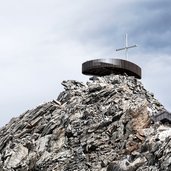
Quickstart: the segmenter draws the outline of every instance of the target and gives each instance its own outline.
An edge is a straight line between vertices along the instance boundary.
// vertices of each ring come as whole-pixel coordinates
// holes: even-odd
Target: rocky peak
[[[0,129],[0,170],[3,171],[80,171],[148,171],[170,171],[171,167],[170,163],[171,159],[171,140],[170,142],[171,129],[169,124],[157,122],[153,122],[152,117],[161,112],[166,111],[162,105],[154,98],[154,95],[145,90],[141,82],[134,77],[119,75],[112,75],[101,77],[92,77],[86,84],[73,80],[65,81],[61,82],[65,90],[59,95],[57,99],[39,106],[34,109],[27,111],[17,118],[13,118],[7,125]]]

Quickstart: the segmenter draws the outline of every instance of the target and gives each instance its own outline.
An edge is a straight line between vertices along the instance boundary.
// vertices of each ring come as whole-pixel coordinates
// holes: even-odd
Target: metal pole
[[[125,35],[125,55],[127,61],[128,59],[128,45],[127,32]]]

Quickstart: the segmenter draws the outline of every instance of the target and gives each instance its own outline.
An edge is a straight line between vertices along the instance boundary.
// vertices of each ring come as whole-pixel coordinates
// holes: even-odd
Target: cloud
[[[166,74],[170,73],[170,24],[170,17],[171,13],[169,8],[171,4],[168,0],[163,1],[159,0],[152,1],[142,0],[138,1],[132,0],[125,1],[121,0],[112,0],[108,1],[100,0],[84,0],[80,1],[76,0],[71,1],[65,0],[61,1],[51,0],[24,1],[20,0],[16,1],[8,0],[0,3],[0,20],[1,24],[0,31],[0,79],[1,77],[0,92],[1,96],[0,101],[1,125],[7,122],[12,116],[16,116],[28,109],[34,107],[40,103],[56,98],[62,89],[60,82],[67,79],[74,79],[84,81],[89,79],[81,74],[81,63],[89,59],[115,57],[124,58],[124,52],[115,53],[115,49],[124,46],[124,35],[127,31],[129,38],[129,44],[138,44],[138,48],[130,50],[129,55],[130,60],[142,66],[143,70],[143,82],[148,89],[158,95],[157,96],[169,109],[171,98],[167,96],[171,82]]]
[[[169,37],[171,36],[171,30],[170,32],[171,27],[171,23],[170,19],[171,15],[170,9],[171,3],[169,0],[162,1],[160,0],[154,1],[140,1],[132,7],[134,8],[133,12],[136,16],[136,18],[134,22],[135,23],[133,28],[131,32],[134,36],[140,40],[140,44],[144,47],[143,53],[145,51],[149,53],[153,52],[170,53],[170,49],[169,44],[170,46],[171,41]]]
[[[166,109],[171,109],[171,103],[169,95],[170,89],[171,81],[169,77],[169,73],[171,73],[171,60],[170,56],[164,55],[160,56],[159,54],[159,56],[155,56],[155,58],[149,58],[149,60],[143,66],[143,76],[144,74],[143,82],[145,86],[147,89],[148,90],[154,93],[155,97],[165,105]]]

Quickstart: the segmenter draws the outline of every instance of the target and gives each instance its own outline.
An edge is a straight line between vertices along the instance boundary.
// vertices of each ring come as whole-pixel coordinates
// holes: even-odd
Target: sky
[[[6,0],[0,2],[0,103],[0,127],[8,123],[12,117],[16,117],[28,110],[34,108],[40,104],[56,99],[63,88],[61,84],[62,80],[76,80],[84,82],[88,81],[89,77],[81,74],[81,67],[82,63],[88,60],[100,58],[125,58],[123,51],[117,52],[115,50],[124,46],[124,34],[128,33],[128,41],[129,45],[137,44],[138,48],[130,49],[128,53],[129,60],[139,65],[142,69],[142,82],[145,88],[154,94],[157,99],[163,104],[168,111],[171,111],[171,96],[170,92],[171,82],[171,18],[171,0],[165,0],[95,0],[25,0]]]

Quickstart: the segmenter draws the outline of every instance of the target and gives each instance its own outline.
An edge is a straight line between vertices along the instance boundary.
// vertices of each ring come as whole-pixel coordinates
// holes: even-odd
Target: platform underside
[[[94,60],[88,61],[82,64],[82,73],[86,75],[103,76],[113,74],[120,74],[122,75],[127,74],[129,76],[134,76],[139,79],[141,79],[141,68],[137,65],[131,62],[125,60],[119,59],[98,59]]]

